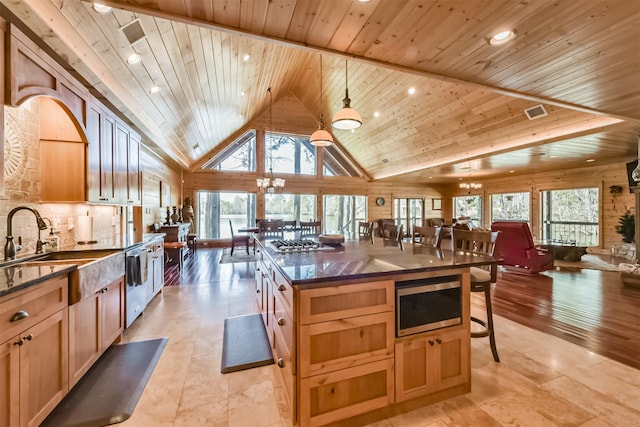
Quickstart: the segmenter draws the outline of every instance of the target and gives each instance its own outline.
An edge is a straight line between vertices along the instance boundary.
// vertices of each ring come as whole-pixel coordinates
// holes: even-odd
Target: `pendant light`
[[[343,100],[343,108],[334,115],[332,122],[333,127],[344,130],[350,130],[358,128],[362,125],[362,118],[358,112],[350,107],[350,100],[348,92],[348,64],[346,61],[345,72],[345,97]]]
[[[273,167],[272,146],[272,96],[271,89],[270,87],[266,90],[269,94],[269,122],[268,126],[269,132],[269,160],[270,164],[269,169],[269,174],[263,178],[256,178],[258,189],[261,193],[283,193],[285,183],[285,179],[279,178],[274,178],[272,168]],[[265,133],[265,146],[267,137]]]
[[[325,128],[323,120],[323,101],[322,78],[322,54],[320,57],[320,110],[320,119],[318,123],[318,129],[311,135],[310,140],[311,144],[315,146],[328,146],[332,144],[333,140],[332,136]]]

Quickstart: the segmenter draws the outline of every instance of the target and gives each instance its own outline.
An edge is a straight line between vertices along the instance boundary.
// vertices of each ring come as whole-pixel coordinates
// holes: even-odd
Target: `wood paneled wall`
[[[520,176],[514,176],[504,179],[482,181],[483,187],[479,190],[472,190],[471,194],[483,196],[483,227],[490,228],[491,208],[489,200],[491,194],[510,192],[531,192],[531,228],[535,238],[540,238],[541,222],[541,208],[540,191],[577,188],[598,187],[600,194],[600,247],[593,251],[608,252],[612,246],[620,246],[622,236],[614,231],[620,216],[628,209],[635,213],[635,196],[629,192],[625,163],[611,165],[597,166]],[[451,202],[451,197],[467,195],[468,191],[460,189],[456,186],[449,186],[445,191],[445,197]],[[609,186],[618,185],[624,188],[622,194],[610,195]]]

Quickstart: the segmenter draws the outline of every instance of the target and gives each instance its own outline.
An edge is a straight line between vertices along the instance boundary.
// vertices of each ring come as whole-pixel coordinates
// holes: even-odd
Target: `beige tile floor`
[[[371,425],[376,427],[403,426],[492,426],[497,425],[520,426],[640,426],[640,371],[590,352],[578,346],[496,316],[497,343],[502,363],[493,363],[487,339],[472,339],[472,392],[395,417]],[[252,280],[236,280],[170,287],[153,300],[143,315],[125,332],[124,341],[134,341],[167,336],[169,341],[132,417],[120,425],[124,427],[200,426],[249,427],[292,425],[286,418],[286,405],[274,365],[224,375],[220,373],[221,350],[224,317],[257,312],[251,289]]]

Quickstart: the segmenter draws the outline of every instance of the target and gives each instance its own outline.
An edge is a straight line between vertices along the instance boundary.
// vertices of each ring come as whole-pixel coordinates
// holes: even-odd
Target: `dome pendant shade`
[[[359,113],[355,110],[350,107],[350,99],[348,93],[348,87],[345,91],[346,96],[343,100],[344,105],[342,109],[337,112],[334,116],[332,122],[332,126],[338,129],[346,130],[350,130],[358,128],[362,125],[362,119]]]
[[[326,130],[325,131],[325,126],[323,120],[322,114],[318,123],[318,129],[311,135],[310,140],[311,144],[315,146],[328,146],[333,143],[333,139],[331,134]]]

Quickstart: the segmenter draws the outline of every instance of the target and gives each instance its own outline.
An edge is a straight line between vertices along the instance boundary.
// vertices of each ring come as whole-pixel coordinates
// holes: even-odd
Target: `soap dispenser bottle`
[[[51,252],[56,251],[59,249],[59,237],[54,233],[54,229],[52,228],[51,227],[50,232],[44,240],[45,251],[47,252]]]

